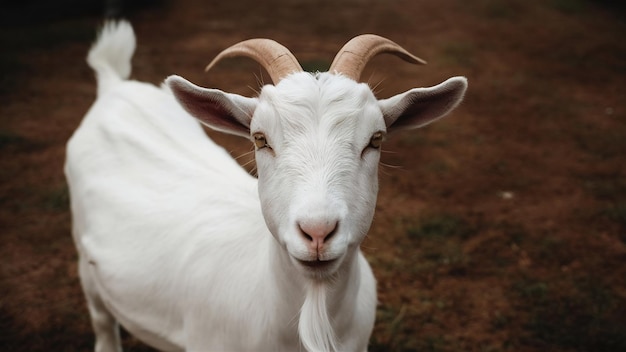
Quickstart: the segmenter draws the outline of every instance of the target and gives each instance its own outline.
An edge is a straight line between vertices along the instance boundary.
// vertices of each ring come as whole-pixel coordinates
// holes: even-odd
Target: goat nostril
[[[337,231],[338,225],[338,221],[321,221],[319,222],[315,221],[311,222],[307,221],[298,224],[299,229],[304,238],[308,241],[314,243],[316,242],[323,243],[329,240],[334,236]]]
[[[328,233],[324,239],[324,241],[328,241],[329,240],[336,234],[338,226],[338,224],[339,223],[335,222],[332,228],[332,230]]]

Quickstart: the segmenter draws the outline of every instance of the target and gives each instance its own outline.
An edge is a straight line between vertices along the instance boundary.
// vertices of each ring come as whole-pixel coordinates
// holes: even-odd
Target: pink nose
[[[312,221],[303,221],[299,223],[299,227],[303,236],[309,247],[312,251],[320,251],[322,248],[324,243],[329,240],[336,231],[339,222],[335,220],[314,220]]]

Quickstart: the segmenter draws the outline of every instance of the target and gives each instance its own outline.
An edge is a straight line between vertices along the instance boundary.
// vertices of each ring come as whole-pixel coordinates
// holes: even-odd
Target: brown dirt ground
[[[453,75],[467,75],[471,87],[464,103],[451,117],[421,130],[395,135],[386,143],[381,172],[381,188],[375,221],[363,248],[378,278],[380,305],[370,351],[626,351],[626,88],[626,26],[623,8],[610,1],[560,0],[461,0],[229,1],[160,1],[152,4],[146,0],[130,16],[138,37],[133,78],[156,83],[174,72],[203,85],[252,96],[262,74],[258,66],[244,59],[224,62],[207,76],[202,67],[224,47],[251,37],[272,37],[290,48],[308,70],[324,70],[340,46],[354,35],[369,32],[387,36],[431,63],[424,67],[414,67],[389,56],[374,59],[364,75],[382,98],[416,86],[433,85]],[[67,189],[62,172],[65,143],[95,97],[95,82],[83,59],[101,21],[98,6],[67,0],[56,8],[42,0],[4,6],[1,18],[0,89],[0,349],[8,351],[91,350],[93,339],[76,271],[76,254],[71,240]],[[240,138],[210,134],[236,156],[251,150]],[[126,350],[150,350],[126,335]]]

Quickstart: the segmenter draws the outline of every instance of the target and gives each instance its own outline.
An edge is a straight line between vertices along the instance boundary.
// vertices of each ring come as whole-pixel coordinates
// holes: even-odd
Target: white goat
[[[377,170],[382,139],[389,131],[420,127],[451,111],[461,100],[467,85],[465,78],[456,77],[430,88],[419,88],[379,101],[366,84],[357,82],[362,68],[371,57],[387,51],[415,64],[421,61],[389,40],[373,35],[360,36],[345,44],[327,73],[304,73],[295,58],[281,44],[265,39],[248,40],[229,48],[215,59],[244,54],[262,63],[276,85],[265,85],[256,99],[199,87],[177,76],[169,77],[163,87],[127,80],[135,44],[133,30],[127,22],[108,23],[87,57],[98,78],[98,98],[67,145],[66,174],[70,188],[74,238],[79,254],[79,272],[96,336],[96,351],[121,351],[117,321],[140,339],[160,350],[174,351],[365,351],[374,323],[376,300],[375,278],[359,247],[371,225],[378,189]],[[222,148],[213,143],[191,115],[216,130],[247,137],[255,144],[258,180],[248,174]]]

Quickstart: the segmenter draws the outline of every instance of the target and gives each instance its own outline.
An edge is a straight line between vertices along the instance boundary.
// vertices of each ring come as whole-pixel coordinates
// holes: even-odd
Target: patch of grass
[[[502,330],[506,328],[510,323],[511,319],[510,317],[500,312],[501,311],[496,311],[491,321],[491,328],[494,330]]]
[[[420,346],[411,351],[433,352],[446,351],[448,350],[447,346],[448,344],[444,337],[440,335],[430,335],[425,337],[421,342]]]
[[[0,150],[13,146],[19,146],[23,145],[27,143],[27,139],[13,132],[5,130],[0,130]]]
[[[41,140],[36,140],[25,137],[16,132],[4,129],[0,129],[0,151],[5,152],[4,160],[5,162],[14,157],[11,153],[28,152],[37,151],[49,146],[49,143]],[[0,170],[0,176],[4,170]]]
[[[526,247],[527,240],[530,236],[523,224],[507,222],[502,222],[490,223],[489,220],[482,220],[475,228],[477,236],[478,243],[468,248],[466,255],[469,259],[473,259],[473,272],[478,272],[484,274],[507,275],[508,271],[518,266],[520,247]]]
[[[532,302],[541,304],[545,303],[545,301],[548,291],[548,284],[544,282],[538,281],[534,281],[527,279],[515,283],[514,288],[517,293],[523,298]]]
[[[385,329],[372,337],[368,350],[371,351],[398,351],[400,347],[404,342],[400,332],[406,312],[406,306],[402,306],[399,311],[397,311],[387,306],[382,305],[378,307],[376,314],[376,320]]]
[[[464,238],[469,236],[472,231],[465,220],[458,216],[451,214],[441,213],[443,214],[435,214],[430,216],[426,215],[421,218],[414,224],[409,225],[406,230],[407,236],[413,239],[444,238],[454,236],[456,236]]]
[[[513,223],[506,221],[495,224],[495,228],[503,233],[509,240],[512,244],[519,245],[529,236],[528,232],[524,225],[519,223]]]
[[[398,270],[402,270],[406,267],[407,263],[405,258],[401,256],[389,255],[385,256],[374,256],[368,257],[368,260],[372,266],[376,267],[387,272],[393,272]]]
[[[598,215],[617,224],[619,229],[619,235],[621,240],[626,243],[626,180],[618,174],[613,175],[588,177],[583,183],[586,190],[592,194],[595,198],[609,204],[594,214],[594,217]]]
[[[464,253],[461,244],[457,241],[446,241],[442,243],[432,242],[426,243],[421,246],[421,251],[422,255],[420,257],[428,262],[435,263],[439,265],[452,265],[456,266],[466,264],[467,258]]]
[[[47,192],[44,196],[42,203],[44,208],[49,210],[60,211],[66,211],[69,207],[69,191],[67,185],[62,186]]]
[[[584,181],[584,188],[599,200],[614,201],[618,201],[621,199],[626,199],[626,179],[617,175],[611,175],[607,176],[596,176],[590,177]]]
[[[403,218],[400,222],[406,235],[412,242],[416,242],[415,259],[410,271],[416,274],[431,273],[442,269],[452,275],[464,275],[467,270],[467,266],[470,260],[463,250],[462,241],[471,235],[474,231],[464,219],[452,214],[441,213],[432,215],[426,215],[416,220]]]
[[[614,130],[599,130],[593,127],[587,126],[578,129],[574,136],[575,140],[580,148],[589,153],[595,156],[605,159],[615,157],[623,156],[623,151],[626,147],[626,137],[622,131],[618,129]]]
[[[455,309],[455,303],[436,295],[431,294],[427,291],[418,294],[419,303],[407,305],[403,303],[398,305],[382,304],[377,307],[376,326],[368,347],[369,351],[379,352],[440,351],[458,351],[458,341],[444,334],[438,333],[439,329],[445,328],[444,320],[441,313]]]
[[[515,284],[515,290],[524,303],[524,308],[528,309],[529,317],[524,327],[529,334],[529,343],[535,346],[558,347],[581,351],[621,351],[626,350],[626,322],[623,318],[626,313],[626,300],[614,293],[611,289],[592,277],[586,277],[573,280],[558,279],[550,283],[525,279]]]
[[[571,249],[568,243],[562,239],[557,237],[549,233],[547,233],[538,240],[536,248],[534,252],[539,260],[544,264],[558,264],[559,266],[567,264],[576,258],[571,254],[570,249]]]
[[[604,213],[606,217],[612,221],[616,222],[619,226],[621,231],[620,232],[620,239],[626,244],[626,202],[620,202],[605,210]]]

